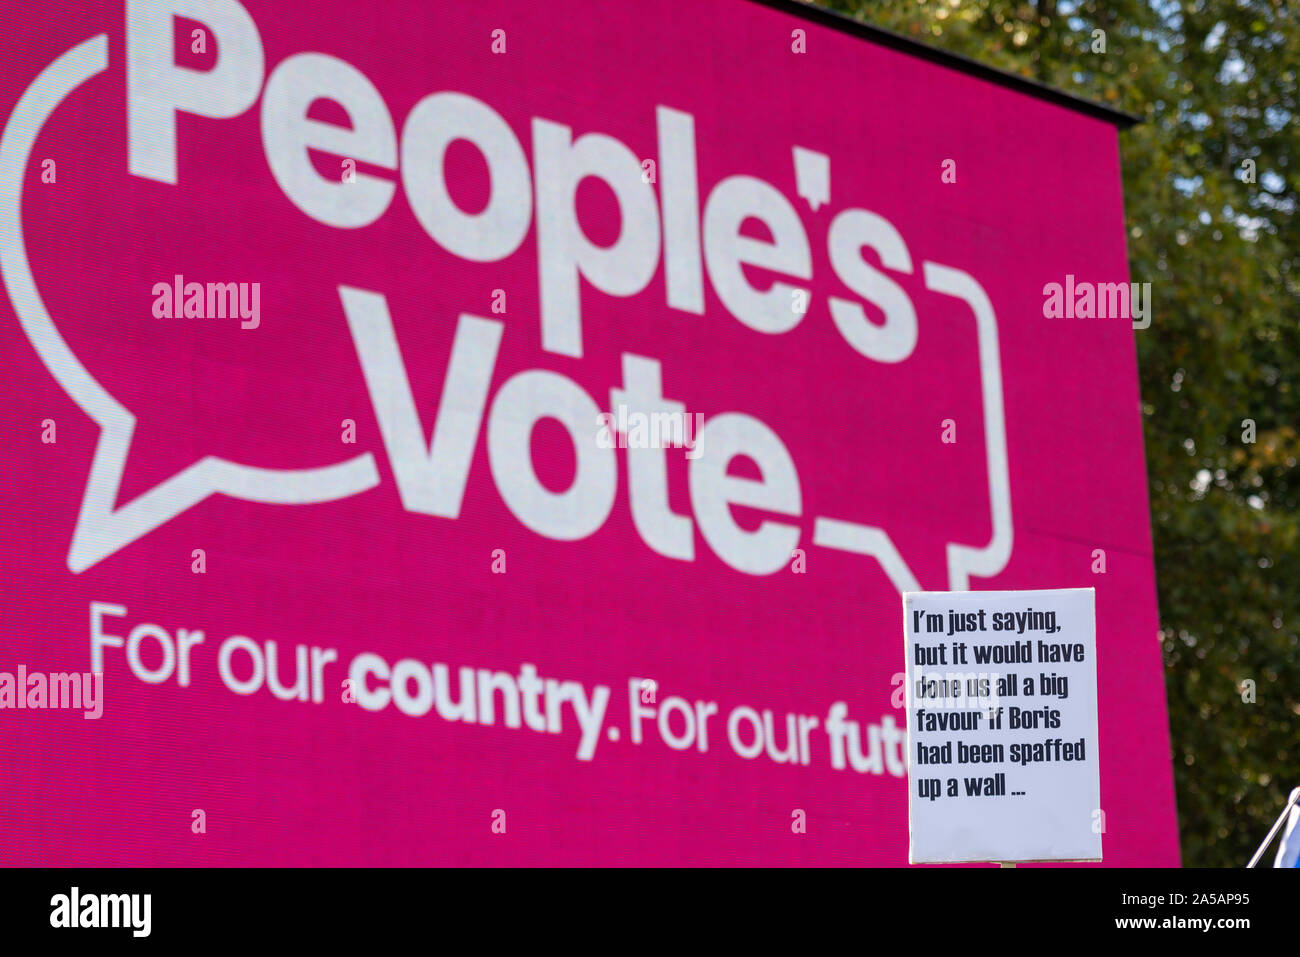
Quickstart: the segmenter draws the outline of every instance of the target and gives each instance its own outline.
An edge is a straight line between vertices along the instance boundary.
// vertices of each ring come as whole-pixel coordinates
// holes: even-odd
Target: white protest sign
[[[1095,593],[1093,589],[984,592],[908,592],[903,595],[906,662],[910,863],[1052,861],[1096,861],[1102,858],[1096,674]]]

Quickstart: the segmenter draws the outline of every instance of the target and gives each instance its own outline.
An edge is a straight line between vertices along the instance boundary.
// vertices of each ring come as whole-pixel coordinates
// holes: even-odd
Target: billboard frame
[[[965,56],[933,47],[892,31],[854,19],[844,14],[797,0],[747,0],[752,2],[838,31],[978,78],[1110,123],[1123,130],[1143,121],[1141,117],[1061,90],[1022,76],[992,67]]]

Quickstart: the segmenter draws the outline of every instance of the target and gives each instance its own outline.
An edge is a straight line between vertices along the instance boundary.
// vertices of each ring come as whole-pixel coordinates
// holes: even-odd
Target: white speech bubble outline
[[[264,504],[308,504],[337,500],[373,488],[381,481],[371,452],[334,465],[307,469],[265,469],[207,456],[119,508],[115,506],[137,419],[93,378],[63,340],[40,298],[27,257],[22,233],[21,206],[23,179],[36,138],[55,109],[75,90],[107,68],[107,34],[101,34],[74,47],[49,65],[27,88],[10,117],[0,143],[0,271],[19,322],[41,360],[69,397],[102,427],[67,559],[68,568],[76,575],[145,535],[215,493]]]
[[[996,314],[983,287],[969,273],[926,260],[922,265],[926,289],[963,300],[971,307],[976,323],[985,436],[986,463],[990,494],[992,535],[987,545],[976,547],[949,541],[946,548],[950,591],[968,590],[971,575],[990,579],[1000,573],[1009,561],[1014,544],[1002,379]],[[923,590],[889,533],[878,527],[820,517],[814,523],[813,544],[875,557],[900,593]]]
[[[922,263],[926,289],[960,299],[970,305],[976,321],[982,401],[985,427],[985,447],[990,496],[992,536],[987,546],[974,547],[954,542],[946,543],[950,590],[968,590],[971,575],[988,578],[999,574],[1009,561],[1014,541],[997,320],[991,302],[981,284],[970,273],[928,261]],[[814,523],[813,544],[875,557],[900,593],[923,590],[889,533],[880,527],[818,516]],[[830,164],[828,155],[795,145],[793,153],[798,193],[806,199],[814,211],[830,197]]]

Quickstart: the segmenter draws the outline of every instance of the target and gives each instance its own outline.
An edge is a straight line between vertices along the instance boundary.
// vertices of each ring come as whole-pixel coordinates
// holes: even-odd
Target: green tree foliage
[[[1295,376],[1300,366],[1300,219],[1297,215],[1297,73],[1300,69],[1300,7],[1283,0],[1021,0],[822,0],[821,6],[1141,116],[1144,122],[1121,135],[1131,278],[1153,283],[1154,323],[1137,335],[1157,577],[1183,856],[1189,866],[1242,866],[1262,839],[1291,788],[1300,784],[1300,513],[1297,509],[1300,405]]]

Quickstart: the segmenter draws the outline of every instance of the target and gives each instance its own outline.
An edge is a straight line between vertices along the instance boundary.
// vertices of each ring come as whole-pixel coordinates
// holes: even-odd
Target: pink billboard
[[[908,846],[901,592],[1095,587],[1104,864],[1176,865],[1178,857],[1134,349],[1129,319],[1048,316],[1049,284],[1128,284],[1116,127],[1111,118],[771,4],[739,0],[455,4],[154,0],[17,5],[10,0],[0,52],[0,239],[3,444],[0,679],[1,863],[36,865],[904,865]]]

